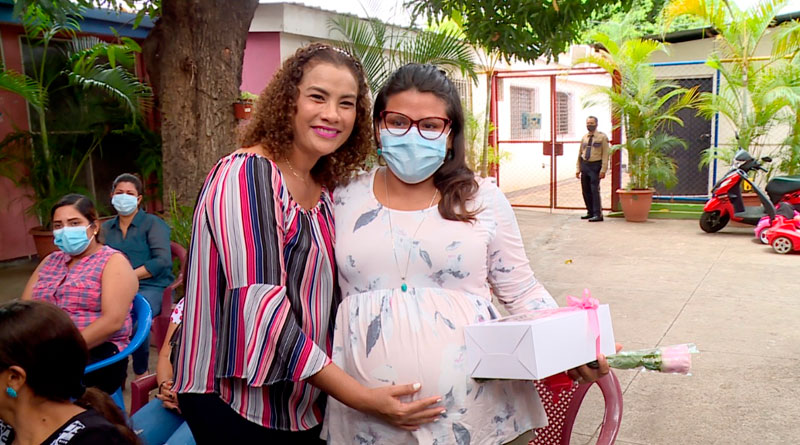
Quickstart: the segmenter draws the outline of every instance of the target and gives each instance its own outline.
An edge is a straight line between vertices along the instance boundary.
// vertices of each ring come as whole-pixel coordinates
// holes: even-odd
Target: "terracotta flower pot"
[[[234,105],[234,112],[236,119],[249,119],[252,112],[252,108],[253,104],[250,102],[235,102]]]
[[[38,257],[41,260],[54,251],[58,249],[55,245],[52,231],[40,226],[29,229],[29,234],[31,234],[33,238]]]
[[[627,190],[619,189],[617,192],[620,198],[620,203],[626,220],[632,222],[646,222],[651,206],[654,191],[652,189],[644,190]]]

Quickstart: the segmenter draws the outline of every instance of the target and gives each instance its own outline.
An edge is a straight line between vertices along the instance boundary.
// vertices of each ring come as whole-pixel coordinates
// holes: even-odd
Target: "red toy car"
[[[800,229],[797,228],[800,226],[800,218],[795,218],[787,219],[780,215],[777,215],[771,227],[765,231],[765,236],[774,251],[780,254],[785,254],[793,251],[800,251]]]
[[[776,210],[776,217],[783,217],[780,220],[776,218],[771,221],[769,215],[762,217],[754,230],[755,236],[764,244],[770,244],[766,237],[767,230],[776,225],[782,224],[786,221],[794,221],[797,229],[800,230],[800,213],[791,206],[785,203],[781,203]]]

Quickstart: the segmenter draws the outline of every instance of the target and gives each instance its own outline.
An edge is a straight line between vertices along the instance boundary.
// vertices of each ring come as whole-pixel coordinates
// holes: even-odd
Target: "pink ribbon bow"
[[[596,348],[596,355],[600,355],[601,350],[599,322],[597,313],[597,309],[600,301],[590,296],[590,292],[588,289],[584,289],[584,294],[582,299],[578,299],[577,297],[567,296],[567,306],[576,310],[587,310],[589,318],[589,325],[591,333],[594,336]]]

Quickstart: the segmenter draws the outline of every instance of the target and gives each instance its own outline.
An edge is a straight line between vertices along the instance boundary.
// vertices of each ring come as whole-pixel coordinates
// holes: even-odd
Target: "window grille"
[[[571,94],[564,92],[556,92],[556,135],[565,135],[570,134],[571,126]]]
[[[542,118],[536,112],[536,89],[530,88],[511,86],[510,88],[511,140],[533,140],[539,137],[540,120]]]
[[[466,79],[452,79],[453,82],[458,92],[460,98],[463,104],[466,108],[471,109],[472,107],[472,84],[470,80]]]

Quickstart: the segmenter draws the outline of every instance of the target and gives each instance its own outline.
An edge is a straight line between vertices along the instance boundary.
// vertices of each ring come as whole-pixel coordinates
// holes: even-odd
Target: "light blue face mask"
[[[117,211],[121,215],[126,216],[134,213],[138,206],[138,198],[134,196],[127,194],[121,193],[123,194],[117,194],[113,196],[111,201],[113,206]]]
[[[85,251],[89,245],[91,240],[87,235],[87,230],[91,225],[85,226],[74,226],[53,230],[54,240],[54,244],[65,253],[71,256],[75,256],[79,255]]]
[[[381,153],[391,171],[402,181],[409,184],[417,184],[431,177],[442,165],[446,156],[447,132],[434,140],[429,140],[422,137],[417,130],[412,128],[405,135],[399,136],[393,135],[386,129],[380,129]]]

